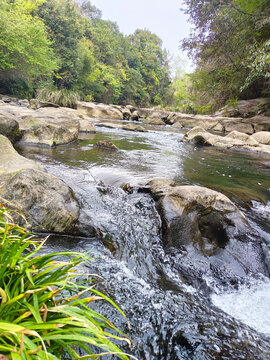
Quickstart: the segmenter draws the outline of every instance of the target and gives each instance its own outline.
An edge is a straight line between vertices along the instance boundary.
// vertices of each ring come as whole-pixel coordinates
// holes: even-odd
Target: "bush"
[[[105,354],[113,354],[118,358],[128,360],[128,356],[121,351],[112,341],[118,340],[130,342],[109,320],[89,307],[91,302],[103,299],[107,300],[113,305],[124,315],[120,309],[107,297],[94,289],[92,279],[84,275],[84,280],[78,272],[78,267],[90,259],[82,253],[67,252],[48,254],[39,254],[44,242],[36,241],[22,228],[14,224],[8,212],[2,208],[0,215],[0,355],[5,355],[7,359],[18,360],[38,359],[42,360],[73,359],[78,359],[82,350],[86,355],[82,357],[96,359]]]
[[[76,92],[69,90],[65,89],[59,90],[47,88],[44,88],[37,91],[37,99],[49,102],[51,102],[60,106],[75,108],[76,108],[76,103],[80,98],[79,94]]]

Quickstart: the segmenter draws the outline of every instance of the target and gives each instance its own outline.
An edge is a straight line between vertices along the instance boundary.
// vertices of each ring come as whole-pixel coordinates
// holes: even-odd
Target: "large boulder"
[[[93,122],[87,119],[80,119],[79,122],[79,132],[92,133],[96,133],[96,128]]]
[[[14,106],[7,104],[0,104],[0,116],[7,118],[14,119],[19,125],[18,133],[22,143],[26,144],[46,146],[52,146],[66,144],[76,140],[78,136],[80,117],[76,110],[65,108],[41,108],[37,110],[28,109],[27,107]]]
[[[138,121],[139,119],[139,115],[138,110],[137,112],[136,110],[132,112],[131,115],[130,120],[134,121]]]
[[[259,144],[259,142],[253,137],[248,135],[248,134],[241,132],[235,131],[233,131],[231,132],[225,136],[226,141],[228,139],[240,140],[245,144],[249,146],[253,146],[257,147]]]
[[[251,124],[254,129],[254,132],[266,131],[270,131],[270,116],[269,116],[258,115],[251,118],[247,120],[249,120]]]
[[[112,119],[116,119],[123,120],[123,114],[120,109],[119,109],[114,106],[112,106],[104,104],[97,104],[89,102],[83,102],[79,101],[81,102],[77,102],[77,110],[79,114],[85,115],[89,117],[96,118]]]
[[[22,156],[18,154],[16,150],[13,147],[11,143],[5,136],[1,135],[0,136],[0,151],[1,155],[0,168],[0,176],[1,176],[17,172],[22,170],[29,169],[42,170],[42,167],[33,161]]]
[[[251,123],[246,121],[243,121],[243,119],[224,119],[222,123],[223,123],[224,130],[225,132],[229,132],[236,131],[245,133],[249,134],[253,134],[254,133],[254,129]]]
[[[18,122],[15,118],[14,116],[10,115],[0,114],[0,134],[5,136],[9,138],[12,141],[19,139],[20,135],[19,126]]]
[[[23,116],[20,121],[19,119],[20,129],[22,136],[20,142],[24,145],[36,145],[47,146],[51,147],[59,145],[67,144],[77,140],[78,136],[79,128],[79,122],[75,120],[71,120],[53,119],[48,118],[44,119],[31,116]]]
[[[165,122],[169,114],[167,112],[159,111],[153,111],[147,118],[143,120],[144,123],[154,125],[164,125],[167,123]]]
[[[79,205],[72,190],[62,181],[54,176],[39,170],[32,169],[28,169],[13,173],[8,176],[1,178],[2,184],[0,192],[1,197],[9,201],[15,209],[20,211],[25,217],[27,222],[31,224],[31,228],[36,231],[54,232],[61,233],[72,233],[73,228],[77,222],[80,214]],[[25,225],[22,217],[17,217],[20,224]]]
[[[45,173],[40,165],[29,159],[23,157],[17,153],[8,139],[0,134],[0,150],[1,154],[0,171],[0,195],[3,200],[7,201],[9,207],[13,207],[19,211],[14,214],[22,213],[24,217],[18,216],[18,223],[25,225],[24,216],[33,229],[38,231],[57,232],[62,232],[69,233],[78,221],[79,215],[79,206],[72,190],[64,182],[52,175]]]
[[[227,105],[221,109],[216,112],[216,115],[221,116],[234,117],[238,117],[249,118],[253,116],[262,114],[267,113],[270,109],[270,98],[257,98],[259,99],[244,100],[238,101],[233,104]]]
[[[147,184],[157,203],[157,208],[162,220],[163,234],[165,248],[169,251],[174,248],[179,257],[179,263],[174,264],[192,284],[196,280],[191,278],[195,276],[197,282],[202,273],[220,281],[232,281],[245,278],[249,274],[259,274],[268,275],[268,270],[266,265],[260,237],[249,225],[243,215],[231,201],[225,195],[207,188],[198,186],[177,186],[169,179],[154,179]]]
[[[140,118],[145,119],[150,116],[153,112],[154,110],[150,108],[134,108],[136,109],[132,112],[137,111],[137,113],[139,117]]]
[[[270,132],[265,131],[261,131],[261,132],[256,133],[252,135],[251,134],[251,138],[255,140],[256,141],[261,144],[270,145]]]
[[[268,145],[260,144],[257,140],[250,136],[246,137],[245,134],[243,135],[236,131],[233,132],[224,137],[216,135],[209,133],[204,129],[199,127],[195,127],[185,134],[181,141],[186,142],[190,142],[194,144],[206,146],[211,146],[233,150],[237,150],[252,151],[258,153],[270,153],[270,146]]]

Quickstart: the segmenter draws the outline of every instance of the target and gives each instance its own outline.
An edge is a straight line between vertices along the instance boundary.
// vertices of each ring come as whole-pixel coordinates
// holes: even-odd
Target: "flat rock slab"
[[[130,123],[124,124],[109,122],[99,122],[95,124],[98,127],[103,127],[115,129],[121,129],[129,131],[147,132],[147,130],[142,126],[138,124]],[[163,124],[164,126],[164,123]]]
[[[2,135],[0,135],[0,151],[1,155],[0,168],[0,176],[8,174],[15,173],[22,170],[29,169],[42,170],[42,167],[33,161],[22,156],[18,154],[16,150],[13,147],[11,143],[7,138]]]
[[[122,111],[117,107],[109,105],[103,104],[97,104],[89,102],[77,102],[77,110],[79,114],[85,115],[92,118],[114,119],[116,119],[123,120],[124,118]]]
[[[14,119],[18,124],[19,128],[17,131],[21,142],[28,145],[53,146],[67,144],[77,139],[79,130],[79,122],[80,118],[76,110],[65,108],[41,108],[37,110],[28,109],[24,107],[14,106],[6,104],[0,104],[0,117],[11,119]]]

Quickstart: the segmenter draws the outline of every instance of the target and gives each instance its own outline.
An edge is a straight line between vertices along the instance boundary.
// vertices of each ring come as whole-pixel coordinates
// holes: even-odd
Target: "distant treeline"
[[[69,90],[77,92],[83,100],[91,100],[99,102],[123,104],[129,103],[142,106],[155,105],[167,105],[172,99],[167,53],[162,48],[162,41],[154,34],[146,30],[136,30],[133,35],[125,36],[120,32],[116,22],[101,20],[101,12],[87,0],[76,1],[72,0],[0,0],[0,93],[12,94],[18,97],[33,97],[39,91]]]

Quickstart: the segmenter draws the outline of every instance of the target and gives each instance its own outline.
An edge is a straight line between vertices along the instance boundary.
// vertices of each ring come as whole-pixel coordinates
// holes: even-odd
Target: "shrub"
[[[0,355],[5,355],[7,359],[18,360],[38,359],[42,360],[73,359],[98,359],[101,355],[112,354],[121,359],[128,360],[128,356],[121,351],[112,341],[125,341],[130,342],[109,320],[89,307],[91,302],[103,299],[107,300],[113,305],[124,315],[120,309],[107,297],[94,289],[91,277],[84,278],[79,274],[78,269],[85,262],[90,261],[86,255],[74,252],[67,252],[48,254],[39,254],[44,242],[36,241],[22,228],[13,223],[8,211],[1,209],[0,215]],[[80,358],[79,354],[82,350],[86,354]],[[90,281],[92,286],[86,286]]]
[[[80,98],[79,94],[76,92],[69,90],[65,89],[59,90],[47,88],[43,88],[37,91],[37,99],[49,102],[51,102],[60,106],[75,108],[76,108],[76,103]]]

